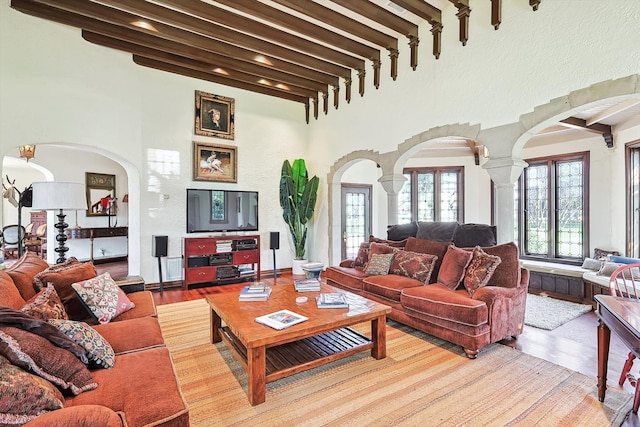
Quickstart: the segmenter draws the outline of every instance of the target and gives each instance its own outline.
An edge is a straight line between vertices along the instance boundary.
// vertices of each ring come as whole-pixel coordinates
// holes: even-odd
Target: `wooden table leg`
[[[611,332],[608,326],[600,319],[598,329],[598,380],[597,385],[599,401],[603,402],[605,397],[606,389],[606,380],[608,361],[610,342],[610,334]]]
[[[371,352],[372,357],[376,359],[382,359],[386,357],[386,316],[381,316],[371,321],[371,330],[373,345]]]
[[[212,343],[217,343],[222,341],[222,338],[220,334],[221,323],[221,319],[219,315],[212,309],[210,311],[210,324],[211,322],[210,338]]]
[[[247,349],[247,355],[248,393],[249,402],[253,405],[264,403],[266,398],[266,348],[262,346],[260,347]]]

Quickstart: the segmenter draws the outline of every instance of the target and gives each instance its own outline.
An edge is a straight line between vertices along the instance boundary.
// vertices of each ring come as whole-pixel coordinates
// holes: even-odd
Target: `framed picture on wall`
[[[201,181],[231,182],[236,184],[237,180],[237,148],[233,146],[220,145],[201,142],[193,142],[193,179]]]
[[[195,135],[209,136],[226,139],[233,140],[235,127],[234,119],[235,109],[235,99],[229,98],[200,91],[196,91],[195,102]]]

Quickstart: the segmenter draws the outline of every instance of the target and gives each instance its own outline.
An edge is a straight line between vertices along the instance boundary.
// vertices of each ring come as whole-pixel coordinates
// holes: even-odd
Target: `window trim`
[[[518,190],[518,234],[517,239],[521,258],[525,259],[577,265],[581,264],[585,257],[589,256],[590,247],[589,238],[590,223],[589,212],[590,191],[589,187],[590,165],[590,151],[580,152],[524,159],[530,166],[545,163],[550,166],[548,170],[548,179],[550,192],[549,197],[549,211],[548,224],[553,233],[549,235],[548,251],[546,255],[526,254],[525,212],[526,194],[524,182],[526,169],[522,172],[517,182]],[[556,176],[556,166],[559,161],[582,160],[583,166],[582,184],[583,188],[582,256],[578,257],[558,256],[557,251],[557,218],[555,214],[557,197]]]
[[[640,256],[640,250],[633,249],[640,247],[640,226],[636,225],[633,220],[633,209],[640,209],[640,206],[636,206],[633,201],[633,176],[631,166],[632,151],[637,151],[640,158],[640,140],[635,140],[625,144],[625,194],[626,228],[627,232],[625,238],[625,253],[630,257],[636,257]]]
[[[458,218],[457,221],[464,224],[464,186],[464,166],[444,166],[440,167],[411,167],[403,169],[403,175],[410,175],[411,183],[411,221],[417,221],[417,202],[418,198],[417,189],[417,175],[420,173],[435,173],[434,186],[435,190],[434,211],[434,221],[440,221],[441,207],[440,187],[441,181],[441,174],[444,172],[457,172],[459,176],[457,188],[458,200],[457,214]]]

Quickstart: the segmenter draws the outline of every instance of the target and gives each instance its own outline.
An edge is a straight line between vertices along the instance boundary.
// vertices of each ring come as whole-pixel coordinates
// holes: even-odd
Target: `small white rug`
[[[592,310],[592,306],[565,301],[549,297],[545,297],[529,293],[527,296],[527,302],[525,316],[525,324],[534,327],[547,330],[552,330],[578,317],[583,314]]]

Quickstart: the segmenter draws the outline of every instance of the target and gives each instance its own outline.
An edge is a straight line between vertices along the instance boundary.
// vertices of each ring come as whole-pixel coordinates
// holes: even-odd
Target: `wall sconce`
[[[126,193],[123,197],[122,202],[124,203],[128,203],[129,199],[128,193],[127,195]]]
[[[20,158],[21,157],[26,159],[28,163],[29,159],[33,158],[35,154],[36,145],[23,145],[19,147]]]

